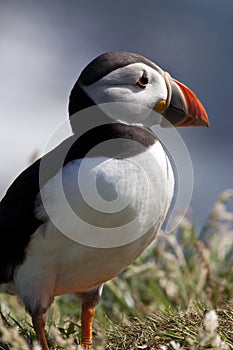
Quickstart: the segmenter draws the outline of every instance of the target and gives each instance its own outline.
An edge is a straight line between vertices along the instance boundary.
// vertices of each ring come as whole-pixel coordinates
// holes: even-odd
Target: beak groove
[[[162,113],[163,115],[169,123],[164,122],[161,126],[165,127],[170,123],[176,127],[189,126],[205,126],[209,127],[209,121],[208,116],[204,107],[193,91],[192,91],[187,87],[183,84],[176,80],[171,78],[169,74],[165,72],[164,76],[168,91],[168,96],[166,102],[166,110]]]

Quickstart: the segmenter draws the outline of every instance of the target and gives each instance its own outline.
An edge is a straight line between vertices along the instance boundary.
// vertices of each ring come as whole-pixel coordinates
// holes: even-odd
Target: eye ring
[[[142,76],[140,78],[137,82],[136,85],[140,86],[142,88],[146,88],[147,84],[148,84],[149,80],[145,72],[143,72]]]

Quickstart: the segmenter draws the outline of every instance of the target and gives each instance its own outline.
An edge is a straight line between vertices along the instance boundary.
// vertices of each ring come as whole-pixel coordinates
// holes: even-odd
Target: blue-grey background
[[[233,94],[232,82],[233,74],[233,0],[198,0],[194,1],[180,0],[120,0],[116,1],[102,0],[53,0],[15,0],[7,1],[0,0],[0,160],[1,164],[0,175],[0,191],[1,195],[20,171],[25,168],[33,151],[41,152],[55,128],[67,118],[67,108],[69,92],[80,72],[87,63],[99,54],[108,51],[129,51],[139,53],[151,59],[195,91],[204,104],[209,115],[211,125],[210,129],[200,128],[184,129],[180,130],[192,158],[195,179],[193,196],[191,202],[192,214],[195,222],[200,226],[205,221],[215,200],[221,191],[229,187],[233,187]]]

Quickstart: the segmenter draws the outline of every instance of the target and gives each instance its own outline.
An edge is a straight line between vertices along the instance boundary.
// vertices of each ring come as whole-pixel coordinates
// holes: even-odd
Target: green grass
[[[167,234],[161,232],[154,243],[130,266],[120,276],[105,284],[102,300],[97,308],[94,324],[94,331],[95,349],[162,349],[188,349],[192,350],[207,349],[233,349],[233,310],[231,306],[233,302],[232,292],[233,288],[233,230],[232,226],[233,214],[228,208],[229,199],[233,196],[233,191],[229,190],[224,192],[215,204],[208,220],[199,235],[191,220],[186,218],[173,233]],[[67,349],[72,350],[78,347],[80,335],[80,305],[70,296],[58,297],[48,312],[46,332],[51,349]],[[23,307],[14,296],[0,295],[1,314],[0,341],[0,349],[25,350],[31,348],[34,342],[34,350],[40,349],[35,343],[36,339],[30,318],[25,312]]]

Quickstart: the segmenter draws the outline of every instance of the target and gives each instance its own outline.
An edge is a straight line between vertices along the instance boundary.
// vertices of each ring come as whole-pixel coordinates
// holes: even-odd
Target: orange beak
[[[163,127],[167,127],[171,124],[176,127],[195,126],[204,126],[209,127],[209,120],[205,108],[195,94],[187,87],[175,79],[171,78],[169,74],[165,72],[165,80],[168,90],[168,97],[166,101],[166,106],[162,114],[165,118],[161,125]],[[170,123],[166,123],[167,120]]]

